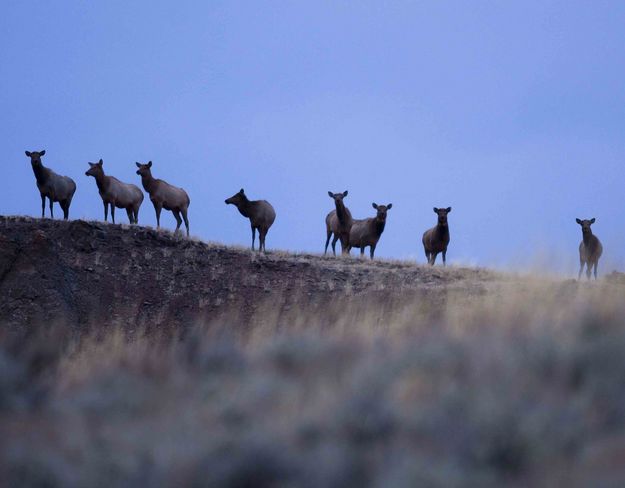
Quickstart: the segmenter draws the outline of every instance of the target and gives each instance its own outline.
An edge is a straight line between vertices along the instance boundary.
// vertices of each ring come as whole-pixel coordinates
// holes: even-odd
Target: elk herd
[[[372,204],[376,216],[364,219],[354,219],[349,209],[345,206],[344,199],[349,192],[333,193],[329,191],[328,195],[334,202],[334,209],[326,215],[326,241],[323,255],[327,254],[328,246],[332,238],[332,251],[336,256],[336,242],[340,241],[342,254],[349,254],[352,248],[360,248],[360,256],[364,255],[365,248],[369,247],[372,260],[377,244],[385,228],[388,211],[392,208],[393,204],[384,205]],[[139,210],[145,196],[138,186],[123,182],[114,177],[105,174],[101,158],[97,163],[88,162],[89,168],[84,175],[94,177],[104,208],[104,220],[108,221],[108,212],[110,208],[112,222],[115,223],[115,208],[126,210],[130,224],[138,224]],[[145,164],[136,162],[137,174],[154,207],[158,229],[162,209],[171,211],[177,222],[176,233],[184,220],[187,236],[189,236],[188,208],[190,204],[190,198],[184,189],[172,185],[152,175],[152,160]],[[50,218],[53,218],[53,203],[58,201],[66,221],[69,217],[69,210],[76,188],[76,183],[69,177],[59,175],[43,165],[41,158],[47,151],[24,151],[30,159],[42,203],[42,218],[45,217],[46,197],[49,201]],[[259,235],[259,251],[266,252],[266,236],[276,217],[276,213],[272,205],[266,200],[250,200],[242,189],[231,197],[226,199],[224,203],[234,205],[242,215],[250,220],[252,235],[252,250],[255,249],[256,230]],[[439,252],[445,266],[447,249],[450,241],[448,218],[451,208],[433,208],[438,223],[423,234],[422,241],[428,264],[434,265]],[[582,240],[579,246],[580,266],[578,280],[586,265],[586,275],[589,280],[593,269],[596,280],[598,263],[603,251],[602,244],[590,229],[596,218],[582,221],[579,217],[576,221],[582,228]]]

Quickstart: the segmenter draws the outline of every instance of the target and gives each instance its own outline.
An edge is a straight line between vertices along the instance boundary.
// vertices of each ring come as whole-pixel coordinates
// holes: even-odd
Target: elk
[[[333,193],[328,190],[328,195],[334,200],[336,208],[329,213],[326,217],[326,227],[327,237],[325,245],[324,255],[326,254],[330,239],[334,233],[332,244],[332,250],[335,257],[336,255],[335,247],[337,240],[341,240],[342,253],[346,255],[349,241],[349,235],[353,222],[352,216],[348,208],[344,205],[343,200],[348,194],[347,190],[342,193]]]
[[[157,228],[160,228],[160,215],[163,208],[172,212],[177,222],[176,232],[178,232],[182,222],[181,215],[185,222],[187,238],[189,235],[189,223],[187,213],[190,202],[188,194],[181,188],[176,187],[160,179],[155,179],[151,174],[152,160],[146,164],[136,163],[138,169],[136,173],[141,176],[142,186],[149,195],[155,209],[157,222]]]
[[[434,207],[433,209],[438,217],[437,225],[426,231],[423,235],[422,241],[424,248],[425,254],[429,264],[433,266],[437,257],[438,253],[442,253],[443,265],[446,266],[446,254],[448,245],[450,241],[450,236],[447,216],[450,211],[451,213],[451,207],[447,207],[446,209],[441,209]]]
[[[115,224],[115,209],[118,208],[126,210],[130,224],[137,224],[139,209],[144,199],[143,192],[136,185],[132,184],[124,183],[114,177],[105,175],[103,168],[103,160],[101,159],[96,163],[88,163],[90,167],[85,173],[85,175],[94,177],[104,206],[104,217],[106,223],[108,216],[108,209],[110,205],[112,221]]]
[[[252,233],[252,250],[254,250],[256,231],[257,229],[259,233],[259,252],[263,251],[266,252],[265,239],[269,229],[275,220],[276,214],[272,205],[267,200],[259,200],[253,201],[248,199],[243,188],[231,197],[226,199],[224,203],[235,205],[241,214],[250,220]]]
[[[594,278],[597,279],[597,270],[599,258],[601,257],[603,250],[601,242],[592,232],[591,225],[595,223],[595,218],[588,220],[582,220],[576,217],[576,221],[582,228],[582,233],[583,239],[579,246],[580,263],[580,267],[578,275],[578,280],[580,279],[585,264],[587,279],[590,279],[591,275],[591,269],[594,265]]]
[[[53,202],[59,202],[64,214],[64,220],[68,219],[70,206],[76,189],[76,184],[70,177],[59,175],[49,168],[43,166],[41,158],[47,152],[44,150],[32,152],[25,151],[26,156],[30,158],[34,174],[36,178],[36,183],[40,193],[42,204],[42,218],[45,218],[45,202],[46,196],[49,200],[50,217],[53,218]]]
[[[384,230],[387,216],[387,211],[392,208],[392,204],[384,205],[379,205],[372,203],[373,207],[377,212],[375,217],[358,220],[354,220],[349,233],[348,252],[353,248],[360,248],[360,256],[364,255],[365,247],[370,246],[370,259],[373,260],[376,246]]]

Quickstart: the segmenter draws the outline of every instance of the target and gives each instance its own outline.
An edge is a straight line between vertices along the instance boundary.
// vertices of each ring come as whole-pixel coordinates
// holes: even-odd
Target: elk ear
[[[328,196],[329,194],[330,198],[334,198],[333,193],[330,191],[328,191]]]
[[[593,217],[590,221],[591,224],[594,224],[596,219],[594,218]]]
[[[393,204],[391,203],[390,202],[387,206],[387,210],[390,210],[392,208]]]
[[[46,152],[45,150],[40,150],[42,151],[39,151],[40,156],[44,156]]]
[[[348,191],[347,190],[343,192],[343,196],[346,197],[348,195]]]
[[[447,210],[447,213],[451,212],[452,208],[453,207],[447,207],[446,212]]]
[[[103,166],[103,160],[100,158],[97,164],[100,166]]]
[[[433,207],[433,209],[434,213],[438,213],[438,209],[439,210],[437,207]]]
[[[90,162],[88,162],[89,166],[91,167],[95,166],[95,164]]]
[[[239,193],[244,194],[244,190],[245,189],[241,188]]]
[[[578,218],[576,218],[576,223],[580,224],[581,226],[582,222],[579,218]]]
[[[147,165],[149,169],[150,168],[152,167],[152,161],[149,161]]]
[[[138,162],[135,163],[138,168],[142,167],[140,166],[142,165]]]
[[[378,205],[376,203],[372,203],[372,207],[377,210],[378,209]]]
[[[31,157],[32,152],[31,154],[31,152],[26,150],[25,153],[25,154],[27,157]]]

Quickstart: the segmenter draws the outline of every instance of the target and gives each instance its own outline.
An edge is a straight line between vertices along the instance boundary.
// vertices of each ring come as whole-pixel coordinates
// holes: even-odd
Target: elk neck
[[[48,178],[48,173],[40,160],[38,163],[32,163],[33,172],[34,172],[36,179],[36,180],[39,184],[43,184]]]
[[[347,214],[346,209],[342,200],[335,200],[336,214],[338,219],[341,224],[343,224],[347,221],[348,217]]]
[[[386,220],[379,219],[378,217],[377,217],[373,219],[373,224],[374,230],[376,235],[379,236],[383,233],[385,227],[386,221]]]
[[[150,194],[155,191],[157,186],[157,182],[155,178],[152,176],[151,172],[146,173],[148,174],[142,175],[141,176],[142,184],[146,192]]]
[[[95,176],[96,183],[99,191],[101,192],[105,192],[108,186],[106,176],[103,170],[102,172],[98,172]]]
[[[249,218],[251,215],[251,203],[249,199],[244,195],[240,195],[241,199],[235,204],[240,213],[245,217]]]

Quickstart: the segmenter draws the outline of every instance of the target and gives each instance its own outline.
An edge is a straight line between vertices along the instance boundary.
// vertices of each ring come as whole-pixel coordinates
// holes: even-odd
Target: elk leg
[[[42,194],[41,196],[42,204],[42,218],[45,218],[45,195]]]
[[[103,202],[104,208],[104,212],[105,222],[107,222],[108,216],[108,203],[104,201]]]
[[[596,281],[597,279],[597,273],[598,261],[595,261],[594,266],[594,277]]]
[[[115,208],[116,208],[114,203],[110,203],[111,215],[112,219],[112,223],[115,224]]]
[[[332,231],[328,229],[327,232],[327,237],[325,245],[324,254],[325,255],[326,255],[328,246],[330,241],[330,239],[332,235]]]
[[[431,260],[430,265],[434,266],[438,253],[434,252],[432,252],[431,255]]]
[[[53,217],[53,202],[52,198],[48,197],[49,199],[49,206],[51,217],[52,219]]]
[[[446,250],[442,251],[442,253],[443,265],[446,266]]]
[[[64,216],[64,220],[68,220],[69,212],[70,201],[66,200],[61,203],[61,207],[63,211]]]
[[[181,213],[185,224],[187,237],[189,237],[190,230],[189,227],[189,223],[187,214],[187,210],[186,208],[182,210],[181,209]]]
[[[160,228],[160,217],[162,209],[162,205],[161,205],[154,202],[153,203],[155,209],[157,222],[157,229]]]
[[[335,232],[332,242],[332,248],[334,256],[336,256],[336,250],[335,252],[336,244],[336,243],[339,238],[337,234]]]
[[[259,250],[262,250],[262,252],[266,253],[266,247],[265,242],[267,231],[267,229],[264,229],[260,228],[259,231],[259,236],[260,246]]]
[[[347,254],[349,245],[348,242],[348,238],[347,236],[343,236],[341,239],[341,251],[343,255]]]
[[[182,223],[182,220],[180,216],[180,212],[178,211],[172,211],[173,214],[176,220],[177,224],[175,231],[175,233],[179,233],[179,229]]]
[[[127,218],[128,216],[129,222],[131,225],[133,222],[133,213],[132,208],[126,208]]]
[[[256,232],[256,228],[252,225],[251,229],[252,231],[252,251],[256,250],[255,249],[255,242]]]
[[[586,266],[586,275],[588,280],[590,280],[591,276],[592,263],[589,261],[587,261]]]
[[[374,258],[375,245],[371,245],[373,246],[370,246],[370,259],[373,260]]]
[[[578,275],[578,280],[580,279],[583,271],[584,265],[584,261],[580,260],[580,267]]]
[[[365,246],[362,246],[360,249],[360,255],[361,257],[364,256]]]
[[[134,220],[134,224],[138,224],[138,218],[139,210],[139,206],[136,206],[133,210]]]

